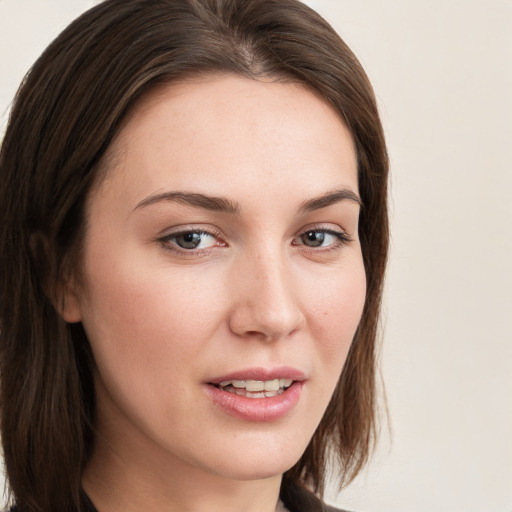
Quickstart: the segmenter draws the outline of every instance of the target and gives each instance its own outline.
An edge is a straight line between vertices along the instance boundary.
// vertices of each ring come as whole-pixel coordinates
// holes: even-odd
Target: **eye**
[[[335,248],[344,244],[350,241],[350,237],[345,233],[341,231],[337,231],[330,229],[311,229],[303,233],[294,239],[293,244],[296,245],[303,245],[312,248]]]
[[[212,247],[222,245],[214,234],[200,230],[189,230],[170,234],[159,239],[160,242],[170,249],[187,251],[191,251],[211,248]]]

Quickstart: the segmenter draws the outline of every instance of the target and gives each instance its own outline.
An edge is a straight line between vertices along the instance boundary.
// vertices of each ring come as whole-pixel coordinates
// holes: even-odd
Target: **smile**
[[[297,406],[307,379],[306,375],[301,371],[291,367],[282,366],[278,368],[266,369],[259,367],[244,369],[220,376],[205,382],[204,389],[206,393],[215,405],[224,413],[242,420],[252,422],[264,422],[275,421],[285,417]]]
[[[292,385],[293,381],[292,379],[283,379],[285,378],[262,381],[256,380],[229,380],[221,382],[218,386],[221,390],[241,396],[249,398],[267,398],[274,397],[281,394]]]

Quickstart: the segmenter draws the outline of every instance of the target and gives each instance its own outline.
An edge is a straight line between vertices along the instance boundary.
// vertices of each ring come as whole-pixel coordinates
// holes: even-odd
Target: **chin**
[[[228,457],[210,461],[213,471],[228,479],[243,481],[268,479],[283,474],[296,464],[302,455],[305,448],[302,444],[299,448],[296,446],[276,446],[276,442],[263,442],[254,444],[248,449],[229,453]]]
[[[250,481],[263,480],[280,476],[292,467],[297,461],[295,460],[289,464],[277,463],[268,464],[263,467],[262,466],[254,467],[250,464],[246,464],[236,467],[232,466],[222,473],[222,476],[231,480],[240,481]]]

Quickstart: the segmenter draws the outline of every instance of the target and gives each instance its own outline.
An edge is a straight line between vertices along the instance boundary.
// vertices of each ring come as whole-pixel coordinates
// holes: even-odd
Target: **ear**
[[[56,308],[59,313],[66,322],[70,323],[74,323],[82,321],[81,304],[79,298],[79,294],[75,286],[69,283],[60,285],[58,290]]]
[[[80,303],[80,294],[77,286],[73,279],[69,277],[62,277],[55,279],[55,277],[48,277],[57,275],[54,266],[50,263],[56,260],[56,257],[51,257],[52,252],[48,237],[40,231],[36,231],[30,234],[29,243],[29,252],[45,294],[51,302],[56,310],[66,322],[71,323],[80,322],[82,318]],[[67,265],[62,265],[63,269]]]

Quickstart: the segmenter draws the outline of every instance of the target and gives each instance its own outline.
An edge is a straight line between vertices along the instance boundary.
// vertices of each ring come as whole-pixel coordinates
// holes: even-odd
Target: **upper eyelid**
[[[223,236],[222,232],[218,229],[206,225],[190,226],[185,225],[174,228],[168,228],[162,231],[156,238],[160,239],[165,238],[169,238],[181,235],[188,233],[200,233],[205,234],[216,237],[221,237]]]
[[[339,224],[321,223],[315,223],[317,224],[312,224],[302,228],[299,231],[296,236],[299,236],[310,231],[322,231],[334,234],[344,235],[352,239],[353,237],[348,230],[342,228]]]
[[[167,238],[178,237],[178,236],[192,233],[217,237],[217,234],[214,233],[203,229],[188,229],[184,230],[174,231],[163,235],[163,238]]]

